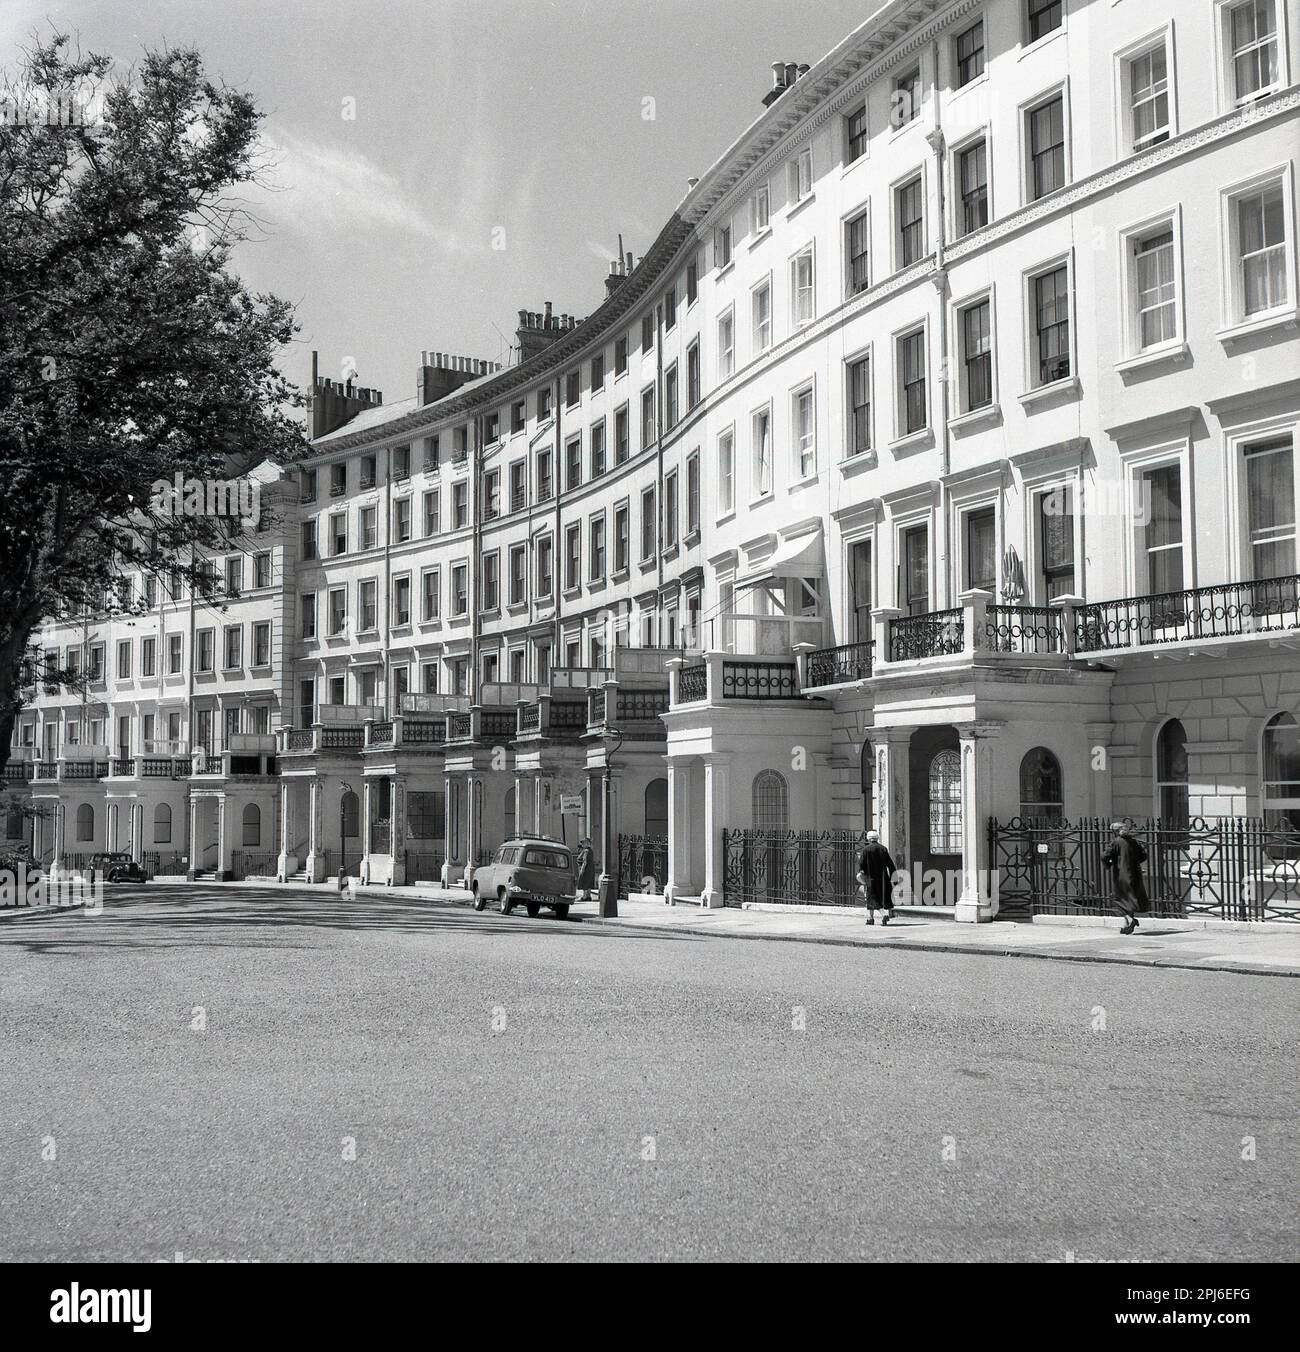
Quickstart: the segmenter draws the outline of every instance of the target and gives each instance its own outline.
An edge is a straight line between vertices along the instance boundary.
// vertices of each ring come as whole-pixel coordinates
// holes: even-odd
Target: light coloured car
[[[544,905],[549,907],[558,918],[564,918],[568,915],[575,888],[573,857],[568,847],[561,842],[546,837],[528,836],[508,840],[500,848],[493,862],[475,869],[472,882],[475,910],[482,911],[494,898],[500,911],[508,915],[516,904],[523,903],[530,917],[536,917]]]

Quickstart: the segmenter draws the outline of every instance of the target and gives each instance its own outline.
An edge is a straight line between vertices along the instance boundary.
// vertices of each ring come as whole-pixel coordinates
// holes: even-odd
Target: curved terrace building
[[[160,803],[192,871],[242,872],[236,853],[261,851],[258,871],[319,881],[346,867],[380,883],[459,875],[517,829],[619,841],[624,890],[648,876],[677,901],[849,901],[857,837],[874,825],[898,862],[955,880],[945,893],[914,895],[967,921],[1053,909],[1086,891],[1098,820],[1122,814],[1157,834],[1178,904],[1229,914],[1293,915],[1297,893],[1289,831],[1300,826],[1300,613],[1295,460],[1300,413],[1295,194],[1300,24],[1281,0],[894,0],[813,65],[776,62],[761,116],[697,179],[642,259],[618,259],[590,316],[520,312],[518,362],[503,368],[438,352],[421,354],[415,397],[396,403],[313,375],[310,458],[279,481],[287,500],[266,587],[250,602],[272,627],[270,670],[242,663],[205,681],[191,672],[203,629],[222,646],[222,621],[179,620],[182,701],[107,677],[95,731],[78,700],[40,692],[20,721],[17,783],[61,806],[45,857],[106,845],[150,852]],[[115,647],[118,621],[50,627],[49,647]],[[162,779],[159,731],[187,757]]]

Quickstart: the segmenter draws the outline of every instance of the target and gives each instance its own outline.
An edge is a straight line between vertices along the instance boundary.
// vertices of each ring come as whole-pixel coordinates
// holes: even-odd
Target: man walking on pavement
[[[867,832],[866,843],[860,857],[857,878],[861,885],[867,908],[867,925],[875,925],[875,910],[881,907],[884,911],[881,923],[886,926],[893,916],[892,883],[895,867],[894,863],[886,848],[880,842],[879,832],[872,830]]]
[[[1148,912],[1150,905],[1144,883],[1141,866],[1147,859],[1147,851],[1125,828],[1125,823],[1116,821],[1111,824],[1113,840],[1102,861],[1113,873],[1116,909],[1128,919],[1121,929],[1122,934],[1131,934],[1138,926],[1137,914]]]

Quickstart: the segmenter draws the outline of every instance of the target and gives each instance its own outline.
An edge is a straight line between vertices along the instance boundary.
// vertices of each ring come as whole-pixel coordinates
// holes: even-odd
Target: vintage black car
[[[101,878],[108,882],[146,882],[148,876],[142,866],[134,860],[125,852],[105,852],[92,855],[87,871],[93,878]]]

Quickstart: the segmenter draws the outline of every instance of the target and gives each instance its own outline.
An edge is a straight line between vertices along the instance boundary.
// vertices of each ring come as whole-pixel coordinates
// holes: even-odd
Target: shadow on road
[[[417,934],[453,931],[487,939],[564,933],[599,938],[691,940],[699,936],[680,933],[653,935],[582,924],[581,918],[505,916],[492,909],[477,914],[468,906],[431,899],[344,897],[323,888],[320,895],[238,885],[195,892],[177,887],[106,889],[102,913],[92,916],[77,908],[48,908],[0,916],[0,946],[19,947],[34,953],[65,953],[85,947],[101,951],[104,945],[144,949],[203,945],[242,948],[309,947],[309,942],[295,944],[281,933],[259,940],[244,933],[223,935],[232,929],[322,929]]]

